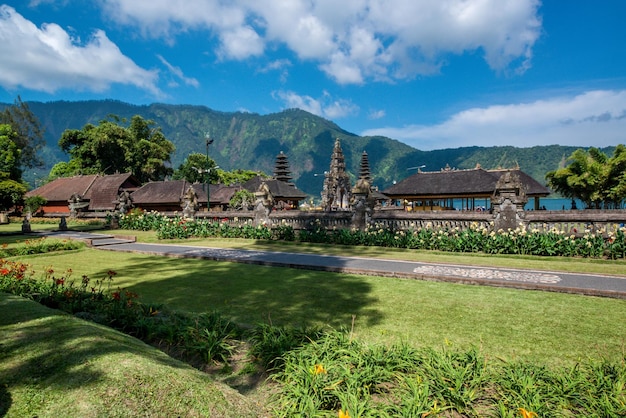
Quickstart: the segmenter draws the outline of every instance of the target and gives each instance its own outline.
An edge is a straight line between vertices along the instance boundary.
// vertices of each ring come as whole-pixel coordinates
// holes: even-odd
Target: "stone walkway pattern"
[[[294,268],[402,278],[443,281],[460,283],[552,291],[621,298],[626,299],[626,277],[608,275],[541,271],[442,264],[371,258],[351,257],[285,252],[278,252],[200,247],[175,244],[152,244],[135,242],[132,238],[117,237],[110,235],[97,234],[69,231],[47,232],[49,236],[85,240],[95,248],[103,250],[129,252],[184,258],[192,258]]]

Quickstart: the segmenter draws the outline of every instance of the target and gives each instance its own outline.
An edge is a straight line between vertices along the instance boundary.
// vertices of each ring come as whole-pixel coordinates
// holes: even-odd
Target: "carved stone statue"
[[[275,200],[266,182],[262,182],[259,188],[255,194],[256,199],[255,206],[255,221],[257,225],[264,224],[269,224],[270,220],[269,216],[275,204]]]
[[[83,201],[81,195],[77,193],[73,193],[68,201],[68,205],[70,210],[70,217],[75,218],[79,211],[89,205],[89,201]]]
[[[127,191],[122,191],[119,195],[117,200],[116,203],[116,211],[121,214],[126,214],[133,206],[133,205],[130,193]]]
[[[194,186],[190,186],[187,190],[183,198],[181,205],[183,209],[183,217],[188,218],[194,218],[195,214],[199,208],[198,198],[197,193],[193,187]]]

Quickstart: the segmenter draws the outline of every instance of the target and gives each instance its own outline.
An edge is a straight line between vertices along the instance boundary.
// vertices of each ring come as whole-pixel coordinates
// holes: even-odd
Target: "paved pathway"
[[[622,298],[626,299],[626,277],[594,274],[536,271],[516,269],[441,264],[370,258],[294,253],[215,248],[168,244],[155,244],[137,243],[131,238],[67,231],[46,233],[48,235],[86,240],[96,248],[104,250],[131,252],[186,258],[194,258],[275,266],[381,276],[433,280],[530,289],[545,290]]]

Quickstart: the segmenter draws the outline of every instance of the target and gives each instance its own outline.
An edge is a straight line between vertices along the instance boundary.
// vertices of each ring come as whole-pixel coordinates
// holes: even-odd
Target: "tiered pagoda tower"
[[[274,179],[282,181],[289,183],[292,179],[289,163],[286,155],[281,151],[279,155],[276,158],[274,173]]]
[[[367,181],[367,182],[371,184],[371,174],[369,162],[368,155],[366,151],[363,151],[360,164],[360,168],[359,179],[363,179]]]

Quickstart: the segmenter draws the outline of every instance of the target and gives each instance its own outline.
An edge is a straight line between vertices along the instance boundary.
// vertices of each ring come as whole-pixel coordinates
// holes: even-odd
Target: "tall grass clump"
[[[365,345],[349,338],[346,334],[331,331],[319,339],[284,354],[284,367],[271,377],[281,383],[279,392],[272,399],[273,412],[280,417],[301,416],[383,417],[399,416],[412,417],[447,416],[472,417],[519,417],[588,416],[617,417],[626,415],[626,357],[616,363],[603,360],[593,360],[568,368],[550,369],[538,365],[500,361],[487,361],[486,357],[475,348],[464,351],[456,351],[449,347],[441,349],[414,349],[404,343],[390,347]]]

